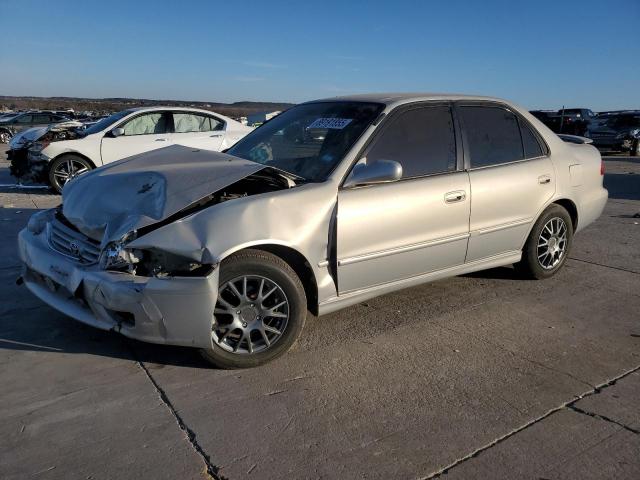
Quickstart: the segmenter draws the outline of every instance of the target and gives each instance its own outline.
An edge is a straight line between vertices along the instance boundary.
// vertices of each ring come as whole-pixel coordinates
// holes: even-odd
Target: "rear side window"
[[[525,158],[534,158],[539,157],[544,155],[543,150],[538,140],[531,129],[528,125],[524,124],[524,122],[520,122],[521,132]]]
[[[524,159],[523,145],[517,119],[515,115],[507,110],[499,107],[471,106],[461,106],[460,111],[464,126],[470,154],[471,167],[475,168],[501,164]]]
[[[403,112],[394,117],[375,140],[372,146],[366,155],[368,164],[382,159],[398,161],[402,166],[404,178],[449,172],[456,170],[456,149],[454,127],[450,108],[446,106],[425,106]]]
[[[173,113],[174,129],[175,133],[205,132],[219,130],[224,126],[223,122],[208,116],[189,113],[175,112]]]
[[[33,122],[31,123],[41,124],[45,124],[50,122],[52,117],[48,114],[35,114],[33,117]]]
[[[32,123],[32,115],[21,115],[23,116],[18,116],[15,120],[16,123]]]

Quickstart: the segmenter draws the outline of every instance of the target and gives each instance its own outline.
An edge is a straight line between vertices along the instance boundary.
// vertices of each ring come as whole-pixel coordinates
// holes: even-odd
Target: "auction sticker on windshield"
[[[348,125],[353,119],[341,118],[317,118],[314,122],[310,124],[307,128],[312,129],[342,129]]]

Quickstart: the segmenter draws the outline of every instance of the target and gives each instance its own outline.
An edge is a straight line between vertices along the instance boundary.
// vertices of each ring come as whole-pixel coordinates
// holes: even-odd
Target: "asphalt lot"
[[[453,478],[640,478],[640,217],[640,162],[637,157],[607,157],[605,183],[611,195],[602,218],[577,236],[566,268],[547,282],[518,280],[507,267],[441,281],[391,294],[322,318],[309,318],[301,340],[286,356],[266,366],[246,371],[212,370],[190,349],[146,345],[84,326],[51,309],[14,283],[19,271],[14,238],[36,209],[57,205],[60,198],[45,191],[0,187],[0,385],[0,479],[136,478],[385,478],[427,479],[440,475]],[[4,144],[0,149],[0,184],[14,183],[7,170]]]

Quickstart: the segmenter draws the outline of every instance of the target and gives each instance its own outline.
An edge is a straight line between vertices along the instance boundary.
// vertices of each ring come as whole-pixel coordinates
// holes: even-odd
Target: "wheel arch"
[[[521,245],[521,249],[523,248],[531,233],[537,220],[541,217],[548,208],[553,205],[558,205],[564,208],[568,213],[571,219],[573,230],[575,232],[578,225],[578,212],[576,204],[572,200],[563,197],[554,199],[544,206],[533,219],[530,224],[526,234],[522,240]]]
[[[91,165],[93,169],[97,168],[96,164],[87,156],[79,152],[71,151],[67,151],[69,152],[65,152],[61,153],[54,157],[49,161],[49,165],[50,165],[55,161],[62,157],[69,155],[72,155],[80,157],[85,160]]]
[[[576,204],[571,200],[567,198],[561,198],[553,201],[551,204],[556,204],[563,207],[568,212],[572,222],[573,231],[575,232],[577,228],[578,224],[578,212]]]
[[[261,250],[272,254],[280,258],[292,268],[300,280],[304,288],[307,301],[307,309],[315,315],[318,315],[318,289],[316,276],[307,258],[297,250],[287,245],[271,243],[259,243],[245,246],[225,253],[220,262],[234,254],[241,252],[248,249]]]

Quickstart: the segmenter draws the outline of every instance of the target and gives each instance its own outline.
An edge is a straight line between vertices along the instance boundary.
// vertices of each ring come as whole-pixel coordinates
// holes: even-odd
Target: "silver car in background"
[[[207,359],[223,368],[250,367],[264,363],[286,352],[302,331],[307,311],[323,315],[388,292],[442,278],[512,264],[526,277],[541,279],[554,275],[566,262],[574,235],[601,215],[607,199],[600,153],[577,137],[563,141],[522,108],[500,99],[454,95],[382,94],[320,100],[295,106],[249,134],[225,153],[173,146],[121,160],[97,169],[66,185],[61,207],[35,214],[18,238],[24,269],[21,279],[32,292],[53,307],[82,322],[144,341],[200,348]]]

